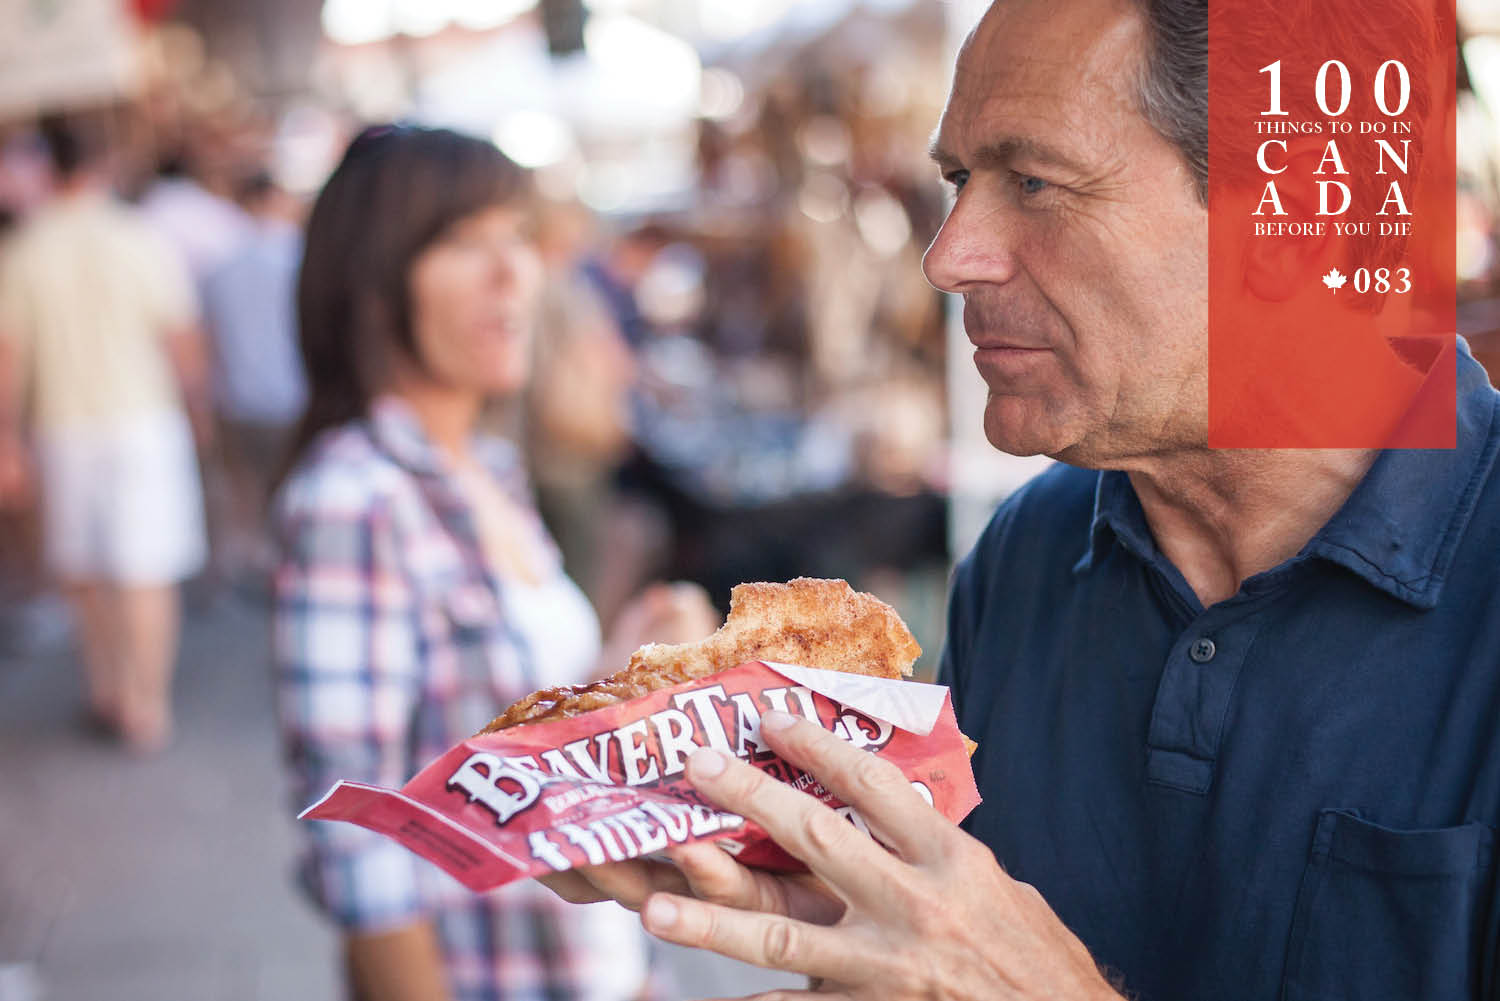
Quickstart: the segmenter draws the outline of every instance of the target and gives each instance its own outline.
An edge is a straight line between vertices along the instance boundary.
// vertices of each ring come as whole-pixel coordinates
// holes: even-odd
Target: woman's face
[[[455,222],[415,259],[409,276],[413,331],[418,353],[428,376],[444,386],[492,395],[513,393],[523,388],[529,376],[530,342],[542,271],[537,253],[529,240],[527,215],[519,208],[501,205],[480,210]]]

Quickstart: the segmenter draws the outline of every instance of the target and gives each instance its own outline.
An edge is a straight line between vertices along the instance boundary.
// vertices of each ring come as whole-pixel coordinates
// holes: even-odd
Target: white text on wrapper
[[[554,839],[561,838],[584,852],[589,866],[621,861],[661,851],[670,846],[726,831],[737,830],[745,824],[742,817],[695,804],[645,802],[638,806],[582,824],[561,824],[553,831],[538,830],[529,834],[528,843],[532,855],[559,872],[573,866]]]
[[[617,773],[627,786],[648,785],[684,772],[688,756],[699,747],[711,747],[747,760],[770,753],[760,739],[760,706],[748,691],[727,695],[720,683],[672,695],[672,706],[618,727],[533,755],[506,757],[476,751],[449,778],[449,789],[458,788],[491,811],[500,825],[535,802],[544,785],[564,779],[614,786]],[[879,751],[895,732],[890,724],[851,710],[840,710],[831,725],[832,732],[857,747]],[[794,713],[822,726],[809,688],[798,685],[760,691],[765,707]]]
[[[750,692],[728,695],[720,684],[675,694],[672,706],[627,724],[535,755],[505,757],[476,751],[448,778],[447,787],[457,788],[495,814],[499,825],[535,804],[546,784],[567,779],[614,785],[612,772],[623,776],[625,786],[647,785],[684,772],[687,757],[698,747],[711,747],[747,760],[770,753],[759,735],[762,708],[792,712],[821,725],[811,690],[801,685],[761,690],[762,706]],[[831,726],[831,732],[857,746],[875,751],[887,744],[895,731],[890,724],[841,707]]]

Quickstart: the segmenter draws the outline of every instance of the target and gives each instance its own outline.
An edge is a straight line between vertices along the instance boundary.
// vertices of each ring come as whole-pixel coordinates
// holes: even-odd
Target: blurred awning
[[[598,136],[639,136],[679,127],[697,113],[701,64],[691,46],[678,38],[630,15],[612,14],[591,17],[584,30],[584,51],[559,59],[550,58],[541,31],[526,24],[501,33],[471,56],[424,76],[417,89],[418,118],[488,132],[513,112],[538,112],[556,116],[583,133]]]
[[[42,111],[90,106],[110,101],[135,91],[139,71],[136,27],[121,0],[8,0],[0,4],[0,119],[15,119]]]
[[[492,137],[516,161],[541,170],[557,191],[573,189],[595,210],[633,214],[669,211],[693,195],[698,116],[727,117],[743,106],[742,99],[779,78],[799,80],[808,63],[829,74],[863,64],[879,53],[883,72],[904,81],[919,74],[892,52],[891,38],[910,45],[943,38],[943,17],[939,5],[906,0],[582,0],[577,9],[586,11],[581,49],[560,55],[545,30],[547,5],[534,0],[497,0],[485,9],[494,17],[485,23],[471,16],[477,0],[324,0],[323,24],[338,71],[330,76],[351,108],[365,118],[403,117]]]

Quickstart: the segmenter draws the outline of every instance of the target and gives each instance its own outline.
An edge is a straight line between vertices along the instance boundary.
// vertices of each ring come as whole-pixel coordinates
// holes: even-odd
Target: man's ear
[[[1281,302],[1291,298],[1315,275],[1324,268],[1322,263],[1330,245],[1332,228],[1330,218],[1315,216],[1319,202],[1315,179],[1305,174],[1295,176],[1289,171],[1277,178],[1277,193],[1288,214],[1270,221],[1294,221],[1312,226],[1322,224],[1322,235],[1275,236],[1251,237],[1245,258],[1244,284],[1252,294],[1263,301]]]

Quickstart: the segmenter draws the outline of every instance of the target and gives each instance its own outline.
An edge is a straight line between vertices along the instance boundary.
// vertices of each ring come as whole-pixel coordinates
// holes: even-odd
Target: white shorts
[[[174,583],[190,577],[202,567],[207,551],[201,481],[190,426],[182,413],[169,412],[128,416],[108,425],[44,430],[36,437],[43,509],[43,553],[48,569],[58,577],[102,580],[141,585]]]

